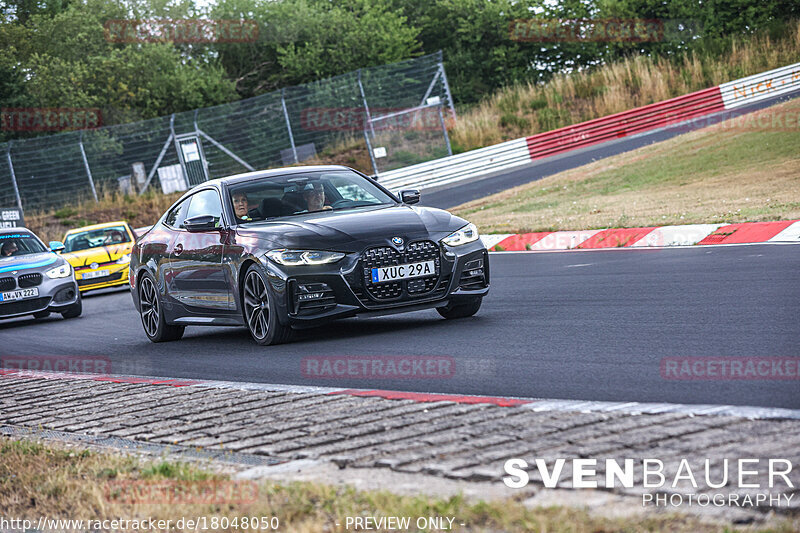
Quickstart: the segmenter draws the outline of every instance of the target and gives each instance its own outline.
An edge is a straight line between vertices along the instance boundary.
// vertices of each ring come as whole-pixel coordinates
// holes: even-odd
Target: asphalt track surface
[[[445,322],[434,310],[380,318],[348,319],[325,327],[299,332],[291,344],[272,347],[257,347],[243,328],[188,328],[182,341],[154,345],[147,340],[127,290],[86,295],[83,316],[75,320],[23,318],[0,323],[0,356],[108,356],[112,373],[172,377],[357,388],[588,400],[721,404],[800,408],[800,380],[675,381],[662,379],[659,366],[663,357],[702,356],[729,357],[800,356],[800,245],[755,245],[654,250],[617,250],[491,254],[492,289],[476,317]],[[452,356],[454,374],[420,379],[398,379],[307,376],[302,371],[304,358],[351,356]]]
[[[601,144],[587,149],[570,152],[562,155],[542,159],[520,167],[481,179],[451,184],[445,188],[428,191],[423,190],[420,203],[427,206],[447,209],[552,175],[588,164],[592,162],[672,138],[678,135],[706,127],[730,118],[766,108],[771,106],[800,96],[800,90],[789,94],[766,99],[751,105],[714,114],[670,127]]]

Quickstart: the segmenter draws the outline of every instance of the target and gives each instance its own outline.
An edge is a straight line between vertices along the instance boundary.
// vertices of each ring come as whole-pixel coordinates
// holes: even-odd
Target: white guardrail
[[[752,104],[762,100],[790,93],[800,89],[800,63],[791,65],[722,84],[719,87],[726,110]]]
[[[395,193],[404,188],[430,188],[444,185],[469,178],[507,169],[530,163],[531,159],[526,138],[521,138],[495,145],[419,164],[380,174],[379,183]]]

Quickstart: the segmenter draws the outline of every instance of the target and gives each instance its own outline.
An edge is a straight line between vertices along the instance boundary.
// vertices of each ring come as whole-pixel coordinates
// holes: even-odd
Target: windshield
[[[350,170],[336,170],[338,171],[312,172],[270,177],[248,182],[230,188],[230,198],[237,223],[242,224],[258,221],[313,212],[336,211],[361,207],[394,204],[395,200],[362,176]]]
[[[0,257],[5,257],[20,256],[30,254],[39,253],[48,251],[37,237],[32,234],[26,233],[14,233],[8,234],[0,235]]]
[[[71,233],[67,235],[64,243],[66,252],[73,252],[102,246],[106,245],[127,243],[132,241],[124,225]]]

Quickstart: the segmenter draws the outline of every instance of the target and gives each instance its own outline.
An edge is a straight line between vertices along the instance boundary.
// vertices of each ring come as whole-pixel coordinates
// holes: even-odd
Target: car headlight
[[[116,264],[125,264],[130,263],[131,258],[131,254],[127,253],[120,257],[116,262]]]
[[[52,279],[56,279],[63,278],[70,276],[72,272],[69,262],[62,265],[49,270],[45,272],[46,276]]]
[[[443,243],[449,246],[457,246],[476,241],[479,237],[479,233],[477,228],[473,223],[469,223],[464,227],[442,239]]]
[[[290,250],[280,249],[268,252],[266,256],[274,262],[284,266],[307,265],[318,265],[331,263],[335,263],[344,257],[345,253],[325,251],[301,250]]]

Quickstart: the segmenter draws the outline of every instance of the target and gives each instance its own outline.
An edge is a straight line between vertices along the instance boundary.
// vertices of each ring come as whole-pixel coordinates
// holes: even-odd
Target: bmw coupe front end
[[[374,316],[434,308],[445,318],[460,318],[475,315],[489,289],[489,256],[474,225],[443,210],[417,206],[419,191],[402,191],[399,198],[368,177],[344,166],[317,166],[261,171],[209,181],[184,194],[133,247],[129,275],[133,299],[139,312],[146,335],[154,342],[179,339],[187,325],[245,325],[258,344],[277,344],[289,339],[291,331],[357,315]]]

